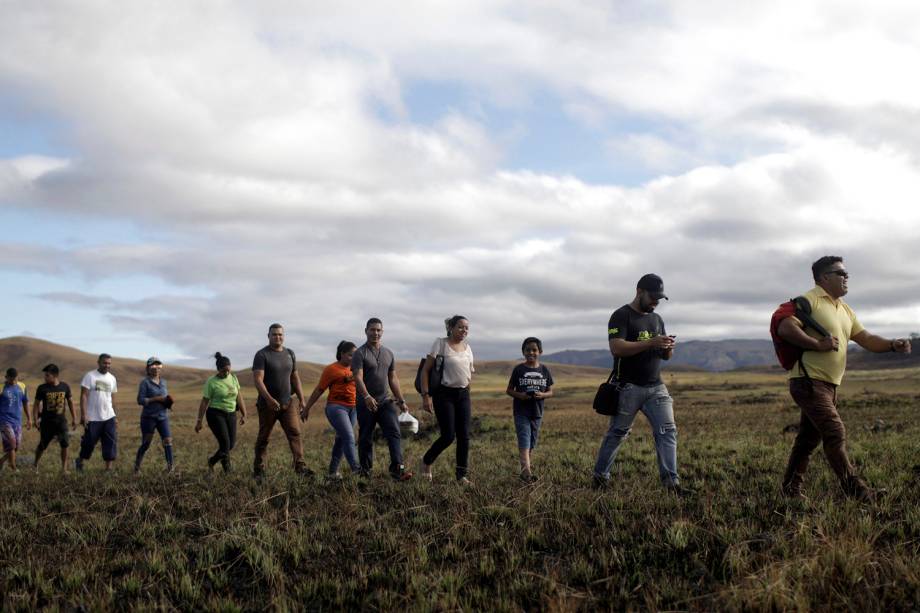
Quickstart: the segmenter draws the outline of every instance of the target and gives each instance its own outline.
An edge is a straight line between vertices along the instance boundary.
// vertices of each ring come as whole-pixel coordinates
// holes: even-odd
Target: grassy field
[[[679,373],[665,376],[675,399],[681,473],[692,494],[680,500],[658,487],[652,438],[642,416],[616,462],[613,488],[600,493],[590,488],[590,471],[606,422],[589,408],[599,373],[558,367],[556,399],[549,400],[541,441],[533,457],[540,482],[523,486],[517,479],[517,454],[509,400],[503,394],[508,369],[495,367],[475,380],[471,488],[462,489],[453,482],[453,447],[435,463],[435,483],[394,483],[380,474],[367,481],[348,478],[339,487],[293,476],[284,437],[277,431],[269,448],[269,479],[258,485],[250,476],[255,419],[242,428],[233,473],[207,472],[204,461],[216,446],[209,432],[192,433],[199,386],[190,382],[173,388],[180,401],[173,417],[178,471],[164,475],[161,448],[152,445],[140,477],[129,471],[139,439],[132,383],[121,384],[120,457],[114,474],[103,474],[97,450],[85,473],[60,476],[56,448],[50,447],[39,468],[0,473],[0,593],[4,610],[149,608],[210,610],[309,609],[429,610],[434,609],[542,610],[603,609],[724,610],[809,609],[844,610],[917,610],[920,594],[920,432],[916,417],[920,371],[853,372],[841,391],[841,411],[848,428],[852,458],[870,483],[889,492],[871,508],[843,499],[822,455],[816,455],[807,478],[808,503],[789,502],[779,495],[778,483],[794,435],[782,430],[799,420],[779,375],[754,373]],[[305,444],[308,464],[321,475],[333,440],[318,405],[306,427]],[[428,430],[403,445],[413,467],[433,438]],[[26,434],[23,455],[31,455],[38,435]],[[378,465],[386,465],[383,442],[377,446]]]

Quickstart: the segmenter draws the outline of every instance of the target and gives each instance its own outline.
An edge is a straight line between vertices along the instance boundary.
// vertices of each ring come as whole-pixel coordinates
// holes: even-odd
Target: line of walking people
[[[283,429],[296,473],[313,474],[305,465],[300,426],[320,398],[328,392],[325,415],[336,434],[327,471],[328,479],[341,480],[340,465],[344,458],[353,473],[368,477],[374,466],[374,433],[379,425],[389,451],[388,475],[400,482],[413,477],[403,458],[400,418],[409,408],[395,368],[395,354],[382,344],[383,321],[372,317],[365,325],[366,342],[359,347],[345,340],[336,347],[336,361],[325,367],[311,396],[305,399],[294,352],[286,346],[283,325],[270,325],[267,345],[255,353],[252,368],[259,424],[252,471],[257,480],[264,476],[269,437],[276,423]],[[468,485],[471,415],[470,384],[475,371],[473,352],[467,341],[470,321],[457,314],[445,321],[446,335],[435,340],[421,368],[416,386],[422,397],[421,408],[436,417],[440,434],[418,463],[418,474],[431,481],[434,461],[453,444],[456,450],[456,480]],[[14,468],[22,434],[21,414],[26,414],[26,429],[34,422],[40,430],[40,441],[34,457],[36,467],[47,446],[56,439],[61,447],[61,470],[68,469],[69,434],[78,421],[69,385],[61,381],[59,368],[51,363],[44,368],[45,382],[36,389],[34,408],[29,412],[28,395],[14,368],[9,369],[0,403],[0,426],[5,454],[2,460]],[[119,383],[111,371],[112,356],[101,353],[95,369],[85,374],[80,385],[79,422],[84,429],[75,466],[80,472],[100,443],[105,469],[111,469],[117,456],[118,424],[115,401]],[[225,472],[231,470],[231,453],[236,443],[237,427],[246,423],[247,409],[241,386],[228,357],[215,353],[216,372],[204,385],[194,430],[200,432],[206,422],[219,447],[207,460],[209,469],[220,463]],[[545,398],[551,397],[553,380],[548,368],[538,362],[543,347],[539,339],[527,338],[521,348],[526,361],[513,371],[507,391],[512,398],[521,456],[521,479],[533,480],[529,453],[536,445]],[[140,408],[141,443],[135,455],[134,472],[138,472],[156,433],[160,435],[167,472],[175,468],[169,415],[173,405],[159,358],[151,357],[146,362],[146,377],[139,383],[136,401]]]
[[[379,425],[389,451],[388,473],[398,482],[413,478],[403,458],[399,417],[409,409],[395,368],[395,354],[382,344],[383,322],[373,317],[365,325],[366,342],[359,347],[345,340],[337,345],[336,361],[326,367],[308,400],[304,395],[293,351],[284,345],[284,328],[279,323],[270,325],[267,345],[255,354],[252,367],[259,424],[252,471],[257,479],[263,478],[269,437],[277,421],[286,435],[295,472],[307,474],[299,425],[308,418],[313,405],[328,391],[325,414],[336,434],[327,474],[330,479],[342,479],[338,468],[344,458],[354,474],[369,475],[374,464],[373,435]],[[815,287],[794,301],[803,307],[779,321],[773,341],[787,343],[800,355],[789,371],[790,394],[802,412],[799,429],[780,488],[790,498],[804,498],[804,475],[812,453],[820,443],[846,495],[870,502],[876,494],[858,475],[847,454],[845,428],[837,410],[837,390],[846,369],[846,344],[852,340],[870,352],[911,353],[910,340],[885,338],[868,333],[842,298],[847,293],[849,275],[840,256],[823,256],[811,265]],[[618,395],[594,465],[593,486],[607,488],[615,458],[640,410],[652,428],[660,481],[667,490],[683,495],[677,463],[677,432],[672,399],[660,375],[661,361],[671,359],[676,342],[655,310],[665,295],[662,277],[648,273],[639,279],[633,299],[612,313],[607,331]],[[469,449],[471,418],[470,384],[475,370],[472,350],[468,342],[469,320],[457,314],[445,321],[446,335],[434,341],[421,367],[416,384],[424,410],[436,416],[440,435],[417,463],[420,478],[432,480],[432,465],[447,448],[455,444],[457,482],[469,485]],[[543,343],[531,336],[522,343],[524,362],[513,369],[506,392],[512,398],[522,480],[532,481],[531,452],[537,444],[545,399],[553,396],[553,376],[539,360]],[[247,413],[238,378],[232,373],[230,359],[217,353],[216,372],[205,384],[194,431],[201,432],[205,418],[219,446],[207,464],[230,470],[237,425],[245,423]],[[117,426],[113,396],[118,390],[109,355],[101,354],[96,369],[86,374],[81,382],[80,421],[85,427],[76,466],[79,471],[99,441],[107,470],[116,458]],[[36,464],[52,439],[60,442],[62,467],[67,470],[67,406],[73,428],[76,419],[69,387],[60,381],[58,367],[50,363],[44,370],[45,382],[36,390],[34,419],[42,434],[35,456]],[[141,407],[142,441],[134,459],[137,472],[155,433],[160,434],[168,471],[174,466],[168,413],[173,401],[160,374],[161,361],[152,356],[147,362],[147,375],[138,388],[137,402]],[[33,426],[25,388],[17,379],[18,373],[10,367],[0,400],[0,432],[4,453],[0,461],[14,466],[21,435],[21,415],[26,413],[26,428]]]

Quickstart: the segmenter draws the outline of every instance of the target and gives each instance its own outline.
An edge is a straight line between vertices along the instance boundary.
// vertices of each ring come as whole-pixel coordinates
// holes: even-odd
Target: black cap
[[[658,275],[649,273],[642,276],[637,284],[637,289],[641,289],[647,291],[652,298],[659,301],[662,297],[668,301],[668,297],[664,294],[663,281]]]
[[[42,369],[42,373],[43,372],[49,373],[55,376],[59,374],[59,368],[56,364],[50,363]]]

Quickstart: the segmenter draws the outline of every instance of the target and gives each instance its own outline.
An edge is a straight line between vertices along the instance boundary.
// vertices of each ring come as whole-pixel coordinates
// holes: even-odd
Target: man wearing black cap
[[[654,274],[646,274],[639,280],[635,297],[632,302],[614,311],[608,323],[609,348],[614,358],[614,376],[620,386],[619,407],[616,415],[611,416],[608,430],[602,442],[594,470],[594,487],[603,487],[608,484],[612,465],[621,444],[629,434],[637,412],[641,410],[647,418],[652,428],[655,444],[660,480],[667,489],[680,493],[676,454],[677,446],[677,429],[675,424],[671,397],[660,377],[660,362],[671,358],[675,344],[674,337],[667,335],[663,321],[654,311],[662,298],[667,300],[661,278]]]

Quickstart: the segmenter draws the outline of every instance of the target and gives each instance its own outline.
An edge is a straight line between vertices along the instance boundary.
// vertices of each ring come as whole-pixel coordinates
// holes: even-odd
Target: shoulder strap
[[[802,321],[803,325],[814,330],[823,336],[830,336],[825,328],[815,320],[811,313],[811,306],[807,299],[803,296],[798,296],[792,300],[796,308],[796,317]]]

